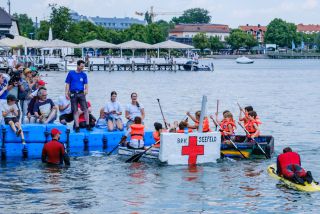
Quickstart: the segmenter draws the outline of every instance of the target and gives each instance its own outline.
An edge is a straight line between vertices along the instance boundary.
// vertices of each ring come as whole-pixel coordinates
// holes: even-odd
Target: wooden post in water
[[[153,71],[156,71],[156,68],[155,61],[153,61]]]
[[[113,72],[114,70],[114,62],[112,60],[111,64],[111,68]]]
[[[173,64],[173,68],[176,73],[176,61],[174,61]]]
[[[214,65],[215,64],[211,63],[211,71],[214,71]]]
[[[108,66],[109,64],[108,68],[109,67],[108,69],[110,73],[111,71],[111,61],[109,61]]]
[[[65,72],[69,72],[67,70],[67,60],[65,58]]]

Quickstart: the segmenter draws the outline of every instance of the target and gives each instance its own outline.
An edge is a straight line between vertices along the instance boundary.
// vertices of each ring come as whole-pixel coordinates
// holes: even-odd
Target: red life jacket
[[[144,135],[144,125],[140,124],[133,124],[129,127],[131,128],[130,136],[131,134],[131,139],[142,140]]]
[[[184,133],[184,130],[180,130],[180,129],[175,132],[177,133]],[[188,129],[189,134],[190,133],[194,131],[192,129]]]
[[[210,127],[209,121],[207,117],[205,117],[203,121],[203,132],[210,132],[211,131],[209,125]],[[199,121],[196,121],[195,123],[198,127],[199,125]]]
[[[220,130],[222,136],[225,136],[224,131],[227,132],[229,132],[229,125],[231,125],[233,130],[233,135],[234,133],[234,131],[236,126],[234,122],[235,121],[228,121],[224,119],[225,120],[222,120],[220,124],[221,130],[221,132]]]
[[[254,125],[254,124],[258,126],[260,124],[255,120],[248,120],[246,124],[245,125],[245,129],[249,132],[250,136],[249,137],[257,131],[257,130]]]
[[[290,177],[292,173],[293,172],[289,172],[287,168],[290,165],[297,165],[301,166],[301,162],[299,154],[295,152],[285,152],[287,153],[280,154],[278,157],[278,163],[280,167],[280,170],[278,171],[282,172],[280,174],[284,175],[286,177]]]

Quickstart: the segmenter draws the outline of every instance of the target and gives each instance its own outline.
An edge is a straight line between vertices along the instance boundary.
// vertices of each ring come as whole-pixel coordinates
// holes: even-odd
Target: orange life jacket
[[[184,133],[184,130],[180,130],[180,129],[175,132],[177,133]],[[194,131],[192,129],[188,129],[189,134],[190,133]]]
[[[130,136],[131,134],[131,139],[142,140],[144,135],[144,125],[140,124],[133,124],[129,127],[131,128]]]
[[[249,119],[248,117],[248,113],[246,111],[245,116],[243,119],[244,124],[248,123]],[[255,121],[256,119],[257,124],[262,124],[262,123],[258,115],[257,114]]]
[[[234,133],[234,129],[235,131],[236,126],[234,122],[235,121],[228,121],[224,119],[224,120],[221,121],[220,125],[221,129],[220,131],[222,136],[223,136],[227,135],[223,132],[226,131],[224,132],[229,132],[229,125],[231,125],[233,130],[233,135]]]
[[[209,125],[209,121],[207,117],[205,117],[203,121],[203,132],[210,132],[211,131]],[[196,121],[195,123],[198,127],[199,125],[199,121]]]
[[[254,125],[257,125],[258,127],[259,123],[255,120],[248,120],[248,121],[245,125],[245,129],[249,132],[250,136],[256,132],[257,130]]]
[[[155,141],[155,142],[160,141],[160,133],[158,131],[154,131],[153,133],[153,137]]]

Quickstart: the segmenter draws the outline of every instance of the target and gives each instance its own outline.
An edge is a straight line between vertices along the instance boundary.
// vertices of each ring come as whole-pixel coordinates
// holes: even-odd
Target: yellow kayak
[[[305,185],[298,184],[293,182],[278,175],[277,176],[276,170],[277,172],[277,168],[276,164],[271,164],[273,165],[268,166],[267,170],[270,176],[281,181],[286,184],[289,188],[295,189],[301,191],[309,192],[313,192],[320,191],[320,185],[316,184],[314,181],[310,184],[306,182],[305,181]]]

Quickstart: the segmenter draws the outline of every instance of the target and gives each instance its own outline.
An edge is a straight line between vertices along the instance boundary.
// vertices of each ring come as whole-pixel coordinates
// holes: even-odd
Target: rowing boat
[[[301,191],[309,192],[313,192],[320,191],[320,185],[319,185],[313,181],[311,184],[310,184],[306,182],[305,181],[305,185],[298,184],[283,177],[278,175],[276,172],[277,170],[276,164],[275,164],[268,166],[267,171],[270,176],[276,179],[281,181],[285,184],[290,188]]]
[[[223,141],[222,140],[221,147],[221,152],[225,157],[234,158],[243,158],[242,153],[246,158],[255,159],[260,159],[265,158],[265,156],[255,143],[254,141],[250,141],[245,137],[247,136],[237,135],[231,138],[237,147],[241,152],[242,154],[232,145],[233,144],[227,141],[229,140]],[[274,152],[274,138],[271,136],[260,136],[256,138],[255,139],[255,140],[261,147],[269,157],[273,157],[272,156]]]
[[[119,147],[118,151],[118,155],[123,156],[132,156],[138,154],[139,154],[145,151],[144,149],[132,149],[125,147]],[[143,157],[149,159],[158,159],[159,153],[159,148],[153,148],[148,151],[144,155]]]

